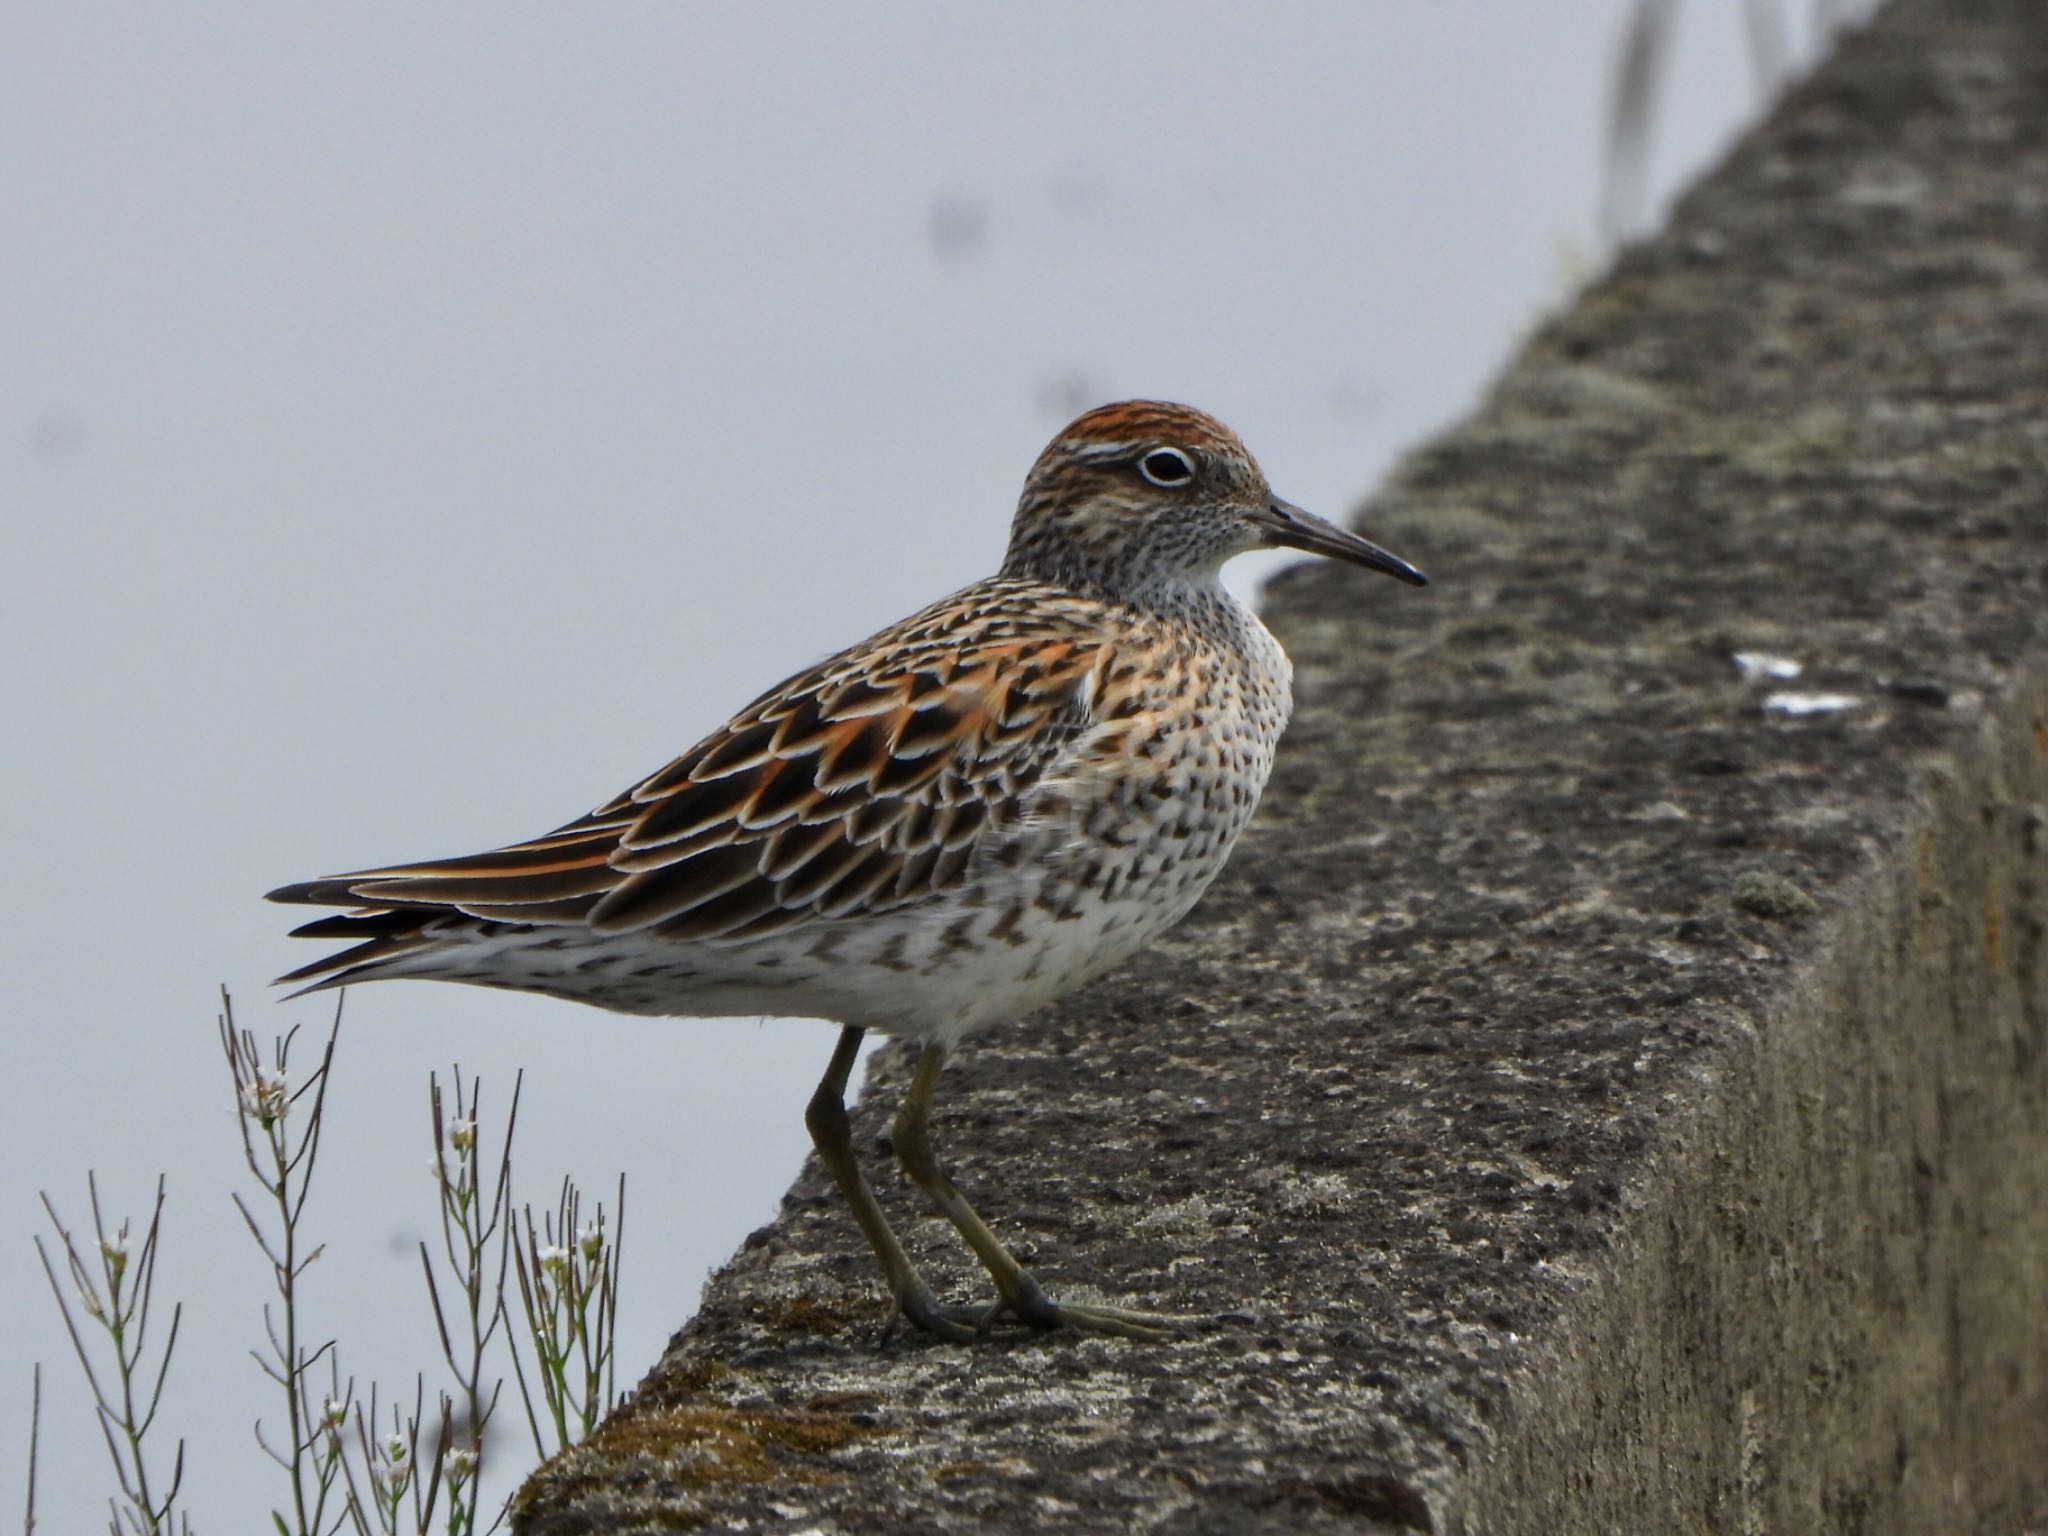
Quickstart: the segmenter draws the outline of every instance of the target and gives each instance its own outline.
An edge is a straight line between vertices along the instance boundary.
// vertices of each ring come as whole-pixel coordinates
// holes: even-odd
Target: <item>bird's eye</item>
[[[1139,462],[1140,473],[1150,483],[1164,487],[1178,486],[1193,479],[1194,468],[1186,454],[1175,448],[1160,448],[1147,453]]]

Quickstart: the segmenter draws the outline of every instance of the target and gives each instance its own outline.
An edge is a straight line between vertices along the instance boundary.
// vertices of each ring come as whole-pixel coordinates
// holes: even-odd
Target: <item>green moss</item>
[[[834,1411],[737,1409],[711,1404],[660,1408],[634,1408],[611,1418],[587,1441],[558,1455],[529,1480],[514,1508],[515,1520],[522,1523],[555,1509],[589,1508],[638,1484],[653,1483],[684,1494],[724,1485],[782,1483],[811,1486],[839,1475],[829,1456],[856,1442],[885,1432],[877,1426]],[[664,1503],[664,1518],[678,1531],[700,1526],[706,1517],[687,1506]]]
[[[1752,915],[1775,921],[1787,921],[1811,916],[1818,909],[1815,900],[1796,884],[1780,876],[1754,872],[1738,877],[1731,891],[1731,899],[1737,908]]]

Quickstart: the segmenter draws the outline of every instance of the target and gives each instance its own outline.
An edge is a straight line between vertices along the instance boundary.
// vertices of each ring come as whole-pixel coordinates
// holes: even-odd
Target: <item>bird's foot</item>
[[[897,1289],[896,1300],[900,1315],[923,1332],[949,1342],[972,1343],[986,1334],[986,1309],[938,1302],[927,1286],[919,1282]]]
[[[1192,1325],[1192,1319],[1104,1305],[1054,1302],[1028,1271],[1021,1272],[1000,1301],[984,1311],[981,1327],[985,1331],[1001,1320],[1011,1320],[1036,1330],[1064,1328],[1150,1341],[1164,1340],[1185,1333]]]
[[[990,1304],[973,1306],[941,1302],[922,1284],[900,1290],[895,1298],[899,1315],[922,1332],[946,1342],[967,1343],[990,1338],[1006,1322],[1035,1332],[1066,1329],[1156,1342],[1185,1334],[1200,1320],[1104,1305],[1054,1302],[1028,1273],[1014,1294]]]

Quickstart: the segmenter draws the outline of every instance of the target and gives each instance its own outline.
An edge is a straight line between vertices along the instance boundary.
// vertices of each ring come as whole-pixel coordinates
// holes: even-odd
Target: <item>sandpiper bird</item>
[[[1234,432],[1188,406],[1141,401],[1102,406],[1073,421],[1044,451],[1027,476],[1002,569],[769,690],[684,754],[597,809],[540,838],[465,857],[389,866],[279,888],[272,900],[354,908],[304,925],[298,935],[361,941],[281,979],[320,989],[380,978],[426,978],[537,992],[639,1015],[805,1015],[841,1024],[837,1045],[805,1116],[816,1146],[880,1263],[901,1313],[931,1334],[965,1341],[1001,1319],[1149,1338],[1172,1320],[1121,1308],[1054,1302],[976,1213],[936,1160],[927,1124],[945,1054],[977,1029],[1018,1018],[1117,964],[1181,918],[1214,879],[1253,812],[1291,708],[1289,663],[1274,637],[1218,580],[1227,559],[1252,549],[1288,546],[1424,583],[1422,573],[1377,546],[1276,497]],[[891,1230],[854,1157],[843,1094],[867,1029],[917,1041],[923,1050],[892,1127],[895,1155],[988,1270],[1001,1300],[983,1309],[938,1303]]]

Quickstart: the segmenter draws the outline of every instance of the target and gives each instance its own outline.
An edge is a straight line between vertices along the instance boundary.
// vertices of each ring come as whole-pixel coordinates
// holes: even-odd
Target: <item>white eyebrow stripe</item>
[[[1072,458],[1090,462],[1126,456],[1136,453],[1140,445],[1128,440],[1107,442],[1097,438],[1090,438],[1077,441],[1067,440],[1061,444],[1062,451]]]

